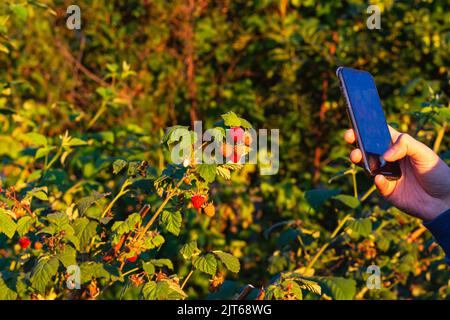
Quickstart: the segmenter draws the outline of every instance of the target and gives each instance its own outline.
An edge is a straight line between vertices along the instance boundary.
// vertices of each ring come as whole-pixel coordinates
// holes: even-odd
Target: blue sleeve
[[[441,246],[444,251],[446,255],[446,261],[450,266],[450,210],[448,210],[432,220],[424,223],[424,226],[431,232],[435,239],[437,243]]]

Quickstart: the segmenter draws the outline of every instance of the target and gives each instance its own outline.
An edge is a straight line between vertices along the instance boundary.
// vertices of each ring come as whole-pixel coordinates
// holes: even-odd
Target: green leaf
[[[192,259],[192,263],[194,267],[198,270],[207,274],[214,275],[216,274],[217,265],[217,261],[213,254],[207,254],[203,256],[194,256]]]
[[[81,283],[85,283],[89,282],[94,278],[103,278],[109,281],[114,281],[118,280],[122,281],[123,279],[118,268],[113,266],[94,262],[90,262],[85,262],[80,264]]]
[[[15,279],[9,275],[9,272],[4,271],[0,271],[0,300],[13,300],[17,299],[17,292],[12,288],[16,289],[16,285],[14,283],[16,279]]]
[[[148,275],[152,275],[155,271],[155,266],[151,261],[147,262],[142,261],[144,262],[142,262],[143,269]]]
[[[171,270],[173,270],[174,269],[172,261],[168,259],[153,259],[149,261],[155,266],[158,267],[166,267]]]
[[[22,5],[18,4],[10,4],[10,9],[18,20],[22,23],[25,23],[27,20],[28,15],[28,11],[27,8]]]
[[[182,217],[180,212],[179,211],[173,212],[169,212],[171,211],[164,210],[161,217],[161,222],[165,229],[169,232],[177,236],[179,235],[181,227],[182,221]]]
[[[210,183],[214,181],[216,176],[217,164],[213,163],[214,164],[200,164],[197,169],[200,176],[202,178],[208,183]]]
[[[20,236],[24,236],[29,231],[32,226],[34,222],[34,219],[30,216],[24,216],[18,220],[17,224],[17,228],[16,228],[19,235]]]
[[[161,144],[170,144],[175,141],[179,141],[179,137],[189,134],[189,128],[190,127],[177,125],[167,128],[166,132],[162,139]],[[175,131],[176,133],[177,134],[173,135]]]
[[[353,299],[356,293],[356,281],[353,279],[347,279],[339,277],[334,278],[320,278],[319,280],[323,285],[323,291],[328,295],[337,300],[349,300]]]
[[[360,201],[356,197],[348,195],[341,194],[341,195],[334,196],[333,199],[337,200],[349,207],[353,209],[357,208],[360,204]]]
[[[183,246],[180,251],[184,259],[188,260],[192,258],[193,257],[198,256],[201,252],[202,251],[198,249],[196,241],[192,241],[184,245]]]
[[[34,171],[27,177],[26,182],[28,183],[33,182],[41,178],[42,174],[42,170],[36,170]]]
[[[135,228],[136,224],[140,222],[141,221],[141,217],[138,213],[134,213],[130,215],[129,215],[127,219],[124,221],[116,221],[113,225],[111,229],[113,231],[120,235],[127,233],[131,231]]]
[[[42,147],[37,150],[35,155],[35,159],[38,159],[46,156],[52,151],[56,149],[56,147],[54,146],[49,146],[47,147]]]
[[[38,188],[34,188],[31,190],[27,192],[27,196],[31,198],[37,198],[43,201],[48,201],[48,195],[47,197],[48,188],[46,187],[40,187]]]
[[[99,200],[109,195],[111,193],[99,193],[95,190],[91,195],[87,197],[81,198],[77,205],[80,215],[84,215],[89,208]]]
[[[233,112],[231,111],[221,116],[224,121],[224,123],[226,126],[233,127],[237,127],[241,126],[241,119]]]
[[[12,218],[7,212],[4,208],[0,208],[0,232],[5,234],[7,237],[11,239],[14,235],[15,232],[17,228],[16,224]]]
[[[90,220],[86,217],[82,217],[77,219],[74,223],[73,227],[74,227],[76,237],[79,239],[80,247],[84,248],[89,245],[93,237],[97,234],[97,230],[98,222]]]
[[[349,224],[349,228],[358,235],[365,236],[363,237],[370,235],[372,232],[372,223],[370,219],[371,218],[362,218],[360,219],[356,219],[350,222]]]
[[[115,175],[119,173],[127,166],[128,162],[124,160],[120,159],[119,160],[115,160],[113,163],[113,174],[115,174]]]
[[[224,252],[219,250],[212,251],[221,261],[229,271],[236,273],[238,273],[240,269],[240,263],[238,258],[229,253]]]
[[[305,192],[305,197],[307,201],[314,210],[319,210],[322,205],[328,200],[333,197],[337,195],[342,191],[338,189],[334,190],[317,189],[313,189]]]
[[[246,120],[242,118],[240,118],[240,126],[244,128],[244,129],[248,129],[252,128],[252,127],[251,123]]]
[[[181,289],[179,285],[170,279],[165,279],[157,282],[151,281],[145,284],[142,290],[142,294],[146,300],[174,300],[185,299],[187,296],[185,292]]]
[[[225,167],[221,166],[217,166],[216,173],[218,175],[222,177],[227,180],[230,180],[231,178],[231,173],[229,169]]]
[[[40,293],[44,293],[47,286],[51,280],[53,276],[55,276],[58,270],[59,264],[59,260],[55,257],[44,256],[40,258],[34,267],[32,271],[30,279],[32,287],[39,291]]]
[[[66,268],[71,265],[75,265],[77,264],[76,259],[76,250],[72,247],[69,245],[65,245],[63,249],[60,253],[56,255],[56,257]]]
[[[44,136],[38,133],[34,132],[29,132],[31,133],[24,134],[22,137],[22,139],[29,143],[33,145],[42,146],[46,146],[47,144],[47,138]]]
[[[87,145],[87,142],[81,139],[74,137],[72,137],[66,141],[63,145],[63,147],[73,147]]]

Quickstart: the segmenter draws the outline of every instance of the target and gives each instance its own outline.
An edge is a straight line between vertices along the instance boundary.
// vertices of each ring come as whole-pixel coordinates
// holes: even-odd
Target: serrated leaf
[[[169,232],[177,236],[179,235],[181,227],[182,221],[182,217],[180,212],[179,211],[173,212],[170,211],[164,210],[161,217],[161,222],[165,229]]]
[[[155,266],[151,261],[147,262],[144,262],[143,260],[142,265],[143,269],[148,275],[152,275],[155,271]]]
[[[360,204],[360,201],[356,197],[348,195],[340,194],[341,195],[334,196],[333,199],[337,200],[349,207],[353,209],[357,208]]]
[[[95,190],[90,196],[82,198],[77,204],[77,207],[79,211],[80,215],[84,215],[86,212],[88,208],[89,208],[99,200],[109,195],[111,193],[99,193]]]
[[[202,164],[198,165],[197,169],[200,176],[202,178],[208,183],[210,183],[214,181],[216,176],[217,164],[213,163],[215,164]]]
[[[55,276],[58,270],[59,264],[59,260],[55,257],[51,257],[45,256],[40,258],[34,267],[32,271],[30,279],[32,287],[39,291],[40,293],[44,293],[47,286],[51,280],[53,276]]]
[[[352,279],[347,279],[338,277],[336,278],[320,278],[319,282],[323,283],[323,291],[333,298],[337,300],[349,300],[353,299],[356,293],[356,281]]]
[[[115,174],[115,175],[121,172],[128,164],[128,162],[124,160],[120,159],[113,161],[113,174]]]
[[[188,260],[200,254],[201,252],[202,251],[198,249],[196,241],[192,241],[184,245],[183,246],[180,250],[180,252],[182,255],[184,259]]]
[[[129,215],[127,219],[124,221],[116,221],[113,225],[111,229],[113,231],[120,235],[127,233],[131,231],[135,228],[136,224],[141,221],[141,217],[138,213],[134,213],[130,215]]]
[[[339,189],[333,190],[317,189],[313,189],[305,192],[305,198],[312,208],[317,211],[326,201],[333,197],[337,195],[341,192]]]
[[[7,237],[11,239],[13,237],[16,230],[17,226],[13,219],[12,218],[7,212],[7,211],[2,208],[0,208],[0,232],[5,234]]]
[[[187,296],[185,292],[173,281],[169,279],[164,279],[158,282],[152,281],[145,284],[142,291],[143,296],[147,300],[174,300],[185,299]]]
[[[231,111],[221,116],[224,121],[224,123],[226,126],[233,127],[237,127],[241,126],[241,119],[233,112]]]
[[[97,234],[97,230],[98,222],[90,220],[89,219],[85,217],[80,217],[82,218],[79,218],[75,221],[73,226],[75,231],[75,235],[79,240],[80,247],[84,248],[89,245],[93,237]]]
[[[20,218],[17,223],[17,228],[16,228],[19,235],[20,236],[22,236],[26,234],[34,223],[34,219],[32,217],[28,216],[23,216],[25,217]]]
[[[39,188],[34,188],[31,190],[27,192],[27,196],[33,198],[37,198],[43,201],[48,201],[48,195],[47,197],[48,188],[46,187],[41,187]]]
[[[166,267],[171,270],[173,270],[174,269],[172,261],[168,259],[153,259],[149,261],[155,266],[158,267]]]
[[[230,170],[222,166],[217,166],[216,170],[216,174],[222,177],[227,180],[230,180],[231,178],[231,174]]]
[[[240,118],[240,126],[244,128],[244,129],[248,129],[252,128],[252,127],[251,123],[246,120],[242,118]]]
[[[167,129],[163,138],[161,142],[161,144],[169,144],[175,141],[178,141],[183,132],[185,132],[186,135],[189,131],[188,128],[190,127],[177,125],[167,128]],[[175,132],[177,132],[176,134],[174,137],[172,137],[174,132]],[[176,130],[181,130],[179,131],[178,132]]]
[[[194,256],[192,259],[192,263],[194,267],[198,270],[207,274],[214,275],[216,274],[217,266],[217,261],[214,255],[209,253],[203,256]]]
[[[85,262],[80,265],[81,282],[83,283],[90,282],[94,278],[104,278],[110,281],[123,280],[123,279],[118,268],[113,266],[100,263],[92,262]]]
[[[238,273],[240,269],[240,263],[238,258],[229,253],[224,252],[219,250],[212,251],[220,260],[230,272]]]
[[[307,290],[316,294],[320,295],[322,294],[322,290],[320,284],[315,281],[306,279],[304,278],[299,278],[295,280],[298,282],[299,282],[301,288]]]
[[[349,227],[351,230],[359,235],[363,236],[367,236],[371,234],[372,232],[372,223],[370,219],[371,218],[363,218],[359,219],[355,219],[349,223]]]
[[[76,250],[72,247],[68,245],[66,245],[61,252],[56,255],[56,257],[66,268],[71,265],[76,265]]]

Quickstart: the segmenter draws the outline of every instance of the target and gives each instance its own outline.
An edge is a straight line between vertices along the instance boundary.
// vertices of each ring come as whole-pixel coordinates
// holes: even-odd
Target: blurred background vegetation
[[[74,1],[2,1],[0,5],[0,171],[2,185],[25,190],[39,164],[17,139],[21,133],[36,131],[52,139],[66,133],[91,141],[89,146],[77,150],[64,165],[58,164],[48,182],[54,210],[66,209],[73,199],[85,196],[94,190],[102,192],[114,191],[117,186],[109,170],[112,159],[147,160],[157,174],[168,161],[168,154],[158,145],[165,128],[178,124],[187,125],[198,119],[211,126],[220,114],[233,110],[259,128],[280,128],[280,172],[273,176],[260,176],[256,167],[248,166],[229,183],[215,187],[212,194],[219,212],[211,221],[198,218],[193,211],[188,215],[182,237],[196,239],[203,246],[223,247],[240,257],[242,267],[239,275],[229,275],[219,292],[208,293],[208,278],[195,274],[187,292],[191,298],[230,297],[247,283],[259,288],[276,282],[280,272],[295,270],[324,281],[332,298],[448,298],[450,293],[448,272],[441,251],[417,221],[388,206],[373,190],[371,180],[346,160],[350,149],[343,141],[342,134],[349,126],[335,75],[336,68],[341,65],[367,70],[374,75],[389,123],[429,144],[445,159],[450,159],[447,123],[449,119],[450,3],[445,0],[378,1],[242,0],[209,1],[205,0],[96,0],[76,1],[81,8],[82,30],[68,30],[66,9]],[[118,214],[126,215],[155,194],[148,190],[138,196],[123,197]],[[366,267],[373,264],[382,267],[382,290],[366,290]],[[381,8],[381,31],[366,28],[367,6],[373,3]],[[164,255],[176,259],[178,242],[173,238],[162,251]],[[334,235],[330,234],[348,213],[348,222]],[[117,292],[111,289],[103,298],[117,298]],[[7,248],[6,238],[0,238],[0,247]],[[132,289],[125,297],[134,298]],[[189,271],[180,267],[181,275]],[[64,197],[70,188],[70,198]]]

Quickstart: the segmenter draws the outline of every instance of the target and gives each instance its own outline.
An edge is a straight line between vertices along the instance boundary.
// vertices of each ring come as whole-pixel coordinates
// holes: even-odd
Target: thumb
[[[375,184],[379,191],[382,196],[387,197],[394,191],[396,183],[395,181],[390,181],[386,179],[383,175],[376,175],[375,180]]]
[[[386,161],[393,162],[401,159],[407,156],[418,162],[435,162],[437,157],[437,156],[432,150],[422,143],[416,140],[408,134],[400,134],[393,145],[387,150],[383,156]]]

